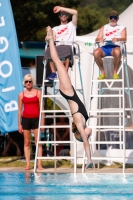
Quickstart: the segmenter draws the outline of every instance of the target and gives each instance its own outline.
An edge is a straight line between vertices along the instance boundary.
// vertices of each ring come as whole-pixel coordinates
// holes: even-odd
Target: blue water
[[[55,199],[62,200],[125,200],[129,199],[133,200],[133,174],[128,174],[124,178],[122,174],[63,174],[54,174],[49,173],[45,174],[38,174],[34,175],[33,173],[9,173],[0,173],[0,200],[57,200]]]

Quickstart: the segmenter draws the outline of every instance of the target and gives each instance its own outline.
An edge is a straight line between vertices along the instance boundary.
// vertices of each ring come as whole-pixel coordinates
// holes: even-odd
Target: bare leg
[[[54,62],[50,61],[50,68],[52,73],[55,73],[56,72]]]
[[[67,58],[64,63],[66,71],[67,70],[68,72],[70,60],[68,59],[70,58]]]
[[[23,130],[24,138],[24,150],[26,161],[26,165],[25,170],[30,170],[30,130]]]
[[[35,145],[37,143],[38,131],[38,129],[34,129],[33,131],[35,140]],[[41,157],[42,157],[42,145],[39,145],[38,152],[38,156]],[[39,170],[43,170],[44,168],[43,169],[41,160],[38,160],[38,168]]]
[[[95,61],[97,64],[102,74],[105,74],[104,69],[102,58],[105,56],[104,53],[101,48],[97,48],[94,52],[94,55]]]
[[[49,42],[51,57],[52,59],[55,63],[57,68],[59,80],[60,80],[60,88],[62,92],[69,96],[73,96],[74,92],[72,86],[69,76],[63,64],[60,60],[56,51],[54,44],[54,42],[51,28],[49,27],[47,27],[47,38],[49,38]],[[83,140],[85,150],[87,155],[88,160],[89,164],[91,162],[90,153],[89,142],[88,144],[87,136],[85,130],[85,121],[83,117],[80,113],[77,113],[73,115],[74,124],[75,123],[80,133]],[[70,107],[71,112],[72,114],[74,110],[78,110],[75,108],[79,106],[75,103],[71,103],[74,102],[69,100],[68,102]]]
[[[59,58],[56,50],[54,44],[54,42],[51,28],[47,28],[47,36],[49,39],[49,45],[50,49],[51,57],[55,64],[58,72],[58,76],[60,81],[60,87],[61,91],[67,95],[73,96],[72,95],[74,94],[70,79],[68,74],[63,64]]]
[[[120,49],[121,48],[117,47],[112,50],[112,55],[114,58],[114,74],[117,74],[118,69],[120,65],[121,58],[121,54]]]

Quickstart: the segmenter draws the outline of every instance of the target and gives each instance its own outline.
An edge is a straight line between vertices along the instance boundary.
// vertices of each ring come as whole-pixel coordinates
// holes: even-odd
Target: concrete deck
[[[106,168],[96,169],[89,169],[85,170],[85,173],[97,173],[95,174],[99,173],[97,174],[104,173],[122,173],[122,168],[108,168],[104,167]],[[43,170],[37,170],[37,172],[46,173],[74,173],[74,169],[72,168],[55,168],[57,169],[51,168],[47,168]],[[0,170],[0,172],[15,172],[13,173],[18,172],[29,172],[33,173],[34,171],[33,169],[29,170],[24,170],[24,168],[20,167],[11,167],[5,168],[7,167],[1,167]],[[125,173],[133,173],[133,168],[127,168],[125,171]],[[82,173],[82,169],[81,168],[77,168],[77,173]]]

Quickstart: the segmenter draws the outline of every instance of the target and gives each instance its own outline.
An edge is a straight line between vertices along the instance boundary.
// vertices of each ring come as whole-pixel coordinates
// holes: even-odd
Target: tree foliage
[[[43,40],[45,35],[45,27],[49,25],[53,27],[55,24],[59,24],[59,21],[57,16],[53,12],[53,7],[57,5],[62,5],[67,7],[71,7],[70,2],[70,1],[62,0],[37,0],[39,1],[33,0],[21,0],[17,1],[15,0],[11,0],[11,3],[14,15],[17,32],[19,41],[26,40]],[[75,6],[77,6],[80,2],[80,0],[71,0],[72,5]]]
[[[96,30],[100,27],[107,22],[107,19],[104,18],[99,11],[94,8],[92,9],[90,9],[90,6],[85,6],[84,9],[84,12],[82,12],[82,10],[83,8],[78,8],[79,18],[78,22],[77,33],[78,35],[82,35],[90,33]]]
[[[79,14],[78,26],[77,33],[79,35],[84,35],[89,33],[99,28],[103,25],[108,22],[108,13],[112,10],[116,10],[120,13],[126,9],[132,2],[132,0],[111,0],[107,1],[103,0],[20,0],[18,1],[14,0],[10,0],[12,6],[15,22],[18,38],[19,41],[43,41],[46,34],[45,29],[49,24],[52,28],[60,23],[58,17],[58,15],[53,13],[53,10],[54,6],[58,5],[77,9]]]

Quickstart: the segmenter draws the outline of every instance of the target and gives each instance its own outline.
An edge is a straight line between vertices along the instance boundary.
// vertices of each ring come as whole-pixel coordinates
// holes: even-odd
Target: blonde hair
[[[23,85],[25,85],[25,81],[28,80],[32,80],[33,84],[34,85],[35,85],[35,81],[32,75],[31,74],[27,74],[26,76],[25,74],[23,81]]]
[[[83,142],[81,135],[78,130],[77,127],[73,121],[72,126],[72,132],[73,132],[75,137],[79,142]]]

